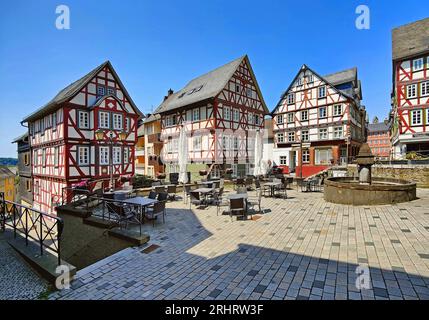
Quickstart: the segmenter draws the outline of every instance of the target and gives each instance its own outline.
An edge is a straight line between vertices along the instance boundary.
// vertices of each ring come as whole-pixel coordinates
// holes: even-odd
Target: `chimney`
[[[170,88],[167,93],[167,96],[164,96],[164,101],[168,99],[174,92],[171,88]]]

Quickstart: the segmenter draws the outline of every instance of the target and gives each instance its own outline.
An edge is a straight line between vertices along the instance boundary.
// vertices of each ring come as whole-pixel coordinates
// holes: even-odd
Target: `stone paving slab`
[[[368,207],[359,207],[331,204],[324,201],[322,193],[301,193],[294,190],[288,190],[289,199],[263,198],[262,205],[265,211],[261,218],[253,221],[240,221],[235,218],[216,214],[216,208],[196,209],[179,201],[167,203],[166,224],[144,225],[144,232],[150,235],[150,244],[157,244],[159,248],[147,254],[143,252],[144,247],[128,249],[103,263],[78,272],[71,289],[52,294],[49,299],[298,299],[321,300],[344,299],[364,300],[395,299],[429,299],[429,189],[418,189],[418,200],[403,204]],[[369,272],[369,288],[360,290],[356,287],[357,266]]]

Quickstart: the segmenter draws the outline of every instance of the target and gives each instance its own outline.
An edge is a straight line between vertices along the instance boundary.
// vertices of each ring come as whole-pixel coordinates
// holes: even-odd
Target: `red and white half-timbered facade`
[[[392,149],[393,158],[398,159],[403,159],[408,153],[413,152],[425,156],[429,155],[429,47],[427,39],[429,39],[429,18],[417,22],[394,29],[392,34],[393,56],[393,97],[392,101],[393,111],[392,142]]]
[[[252,138],[255,130],[264,128],[264,118],[268,111],[249,61],[248,57],[244,56],[191,81],[182,89],[175,93],[171,92],[156,111],[162,118],[162,131],[161,136],[164,142],[162,157],[168,172],[174,172],[178,159],[178,139],[182,125],[186,126],[186,131],[188,135],[189,163],[198,165],[193,168],[211,170],[211,176],[218,176],[221,170],[232,167],[235,174],[242,169],[242,173],[250,173],[253,165],[253,142]],[[192,165],[187,169],[192,172]]]
[[[107,188],[110,175],[110,162],[113,157],[113,172],[115,180],[122,176],[129,176],[134,175],[134,150],[137,138],[137,122],[141,114],[130,97],[109,61],[107,61],[80,79],[59,92],[56,97],[43,107],[23,120],[29,126],[29,138],[32,154],[33,206],[40,210],[52,213],[55,205],[62,202],[63,188],[73,186],[85,180],[90,181],[104,180]],[[105,140],[97,140],[95,132],[99,130],[104,130]],[[122,132],[126,134],[126,140],[120,140],[118,136]],[[113,134],[113,144],[109,143],[108,134]]]
[[[272,113],[274,137],[273,161],[275,165],[283,167],[284,172],[295,172],[300,176],[302,167],[302,177],[307,177],[323,170],[334,164],[344,163],[358,153],[361,143],[365,141],[365,124],[366,112],[360,104],[361,96],[360,82],[357,77],[357,72],[355,68],[322,77],[309,68],[304,64],[289,87],[282,96],[277,106]]]

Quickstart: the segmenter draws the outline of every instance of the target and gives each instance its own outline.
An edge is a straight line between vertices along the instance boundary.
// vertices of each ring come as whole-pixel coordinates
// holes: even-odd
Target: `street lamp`
[[[109,156],[110,172],[110,186],[111,184],[110,192],[114,191],[113,167],[113,147],[115,143],[114,134],[115,131],[111,130],[106,131],[101,129],[100,129],[95,132],[95,136],[97,141],[107,141],[110,147],[110,152],[109,150],[110,158]],[[124,131],[120,131],[118,135],[118,139],[117,140],[121,141],[125,141],[127,137],[127,133]]]

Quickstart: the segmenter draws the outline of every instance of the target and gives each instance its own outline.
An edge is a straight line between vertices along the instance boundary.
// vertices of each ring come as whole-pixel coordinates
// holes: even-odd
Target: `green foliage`
[[[133,177],[133,187],[136,188],[144,188],[151,187],[151,186],[154,181],[154,179],[147,176],[141,175],[137,175]]]

